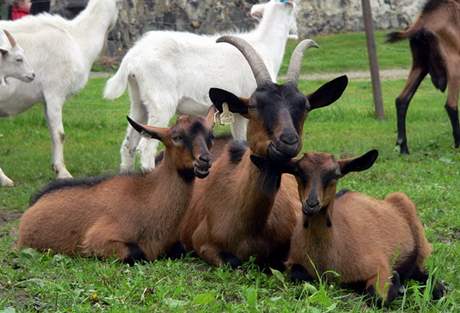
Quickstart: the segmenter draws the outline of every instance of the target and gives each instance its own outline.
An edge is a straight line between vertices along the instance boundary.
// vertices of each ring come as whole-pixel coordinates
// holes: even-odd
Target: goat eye
[[[15,60],[19,63],[22,63],[23,61],[24,60],[19,58]]]
[[[183,138],[181,135],[176,135],[172,137],[172,140],[177,143],[178,143],[182,142]]]

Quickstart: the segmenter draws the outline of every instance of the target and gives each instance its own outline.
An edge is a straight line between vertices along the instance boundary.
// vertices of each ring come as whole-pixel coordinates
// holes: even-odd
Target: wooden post
[[[362,0],[363,15],[366,34],[367,40],[368,54],[370,66],[372,81],[373,89],[373,93],[375,108],[376,117],[379,119],[384,119],[384,111],[380,77],[378,60],[376,48],[372,14],[371,6],[369,0]]]

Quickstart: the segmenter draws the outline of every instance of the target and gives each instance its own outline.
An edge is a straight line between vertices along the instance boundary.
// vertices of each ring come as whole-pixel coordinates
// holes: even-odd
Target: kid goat
[[[50,185],[35,197],[34,202],[20,220],[18,247],[30,247],[42,250],[50,249],[56,252],[72,255],[76,254],[106,258],[114,256],[123,261],[131,263],[141,260],[153,260],[173,247],[175,243],[171,238],[177,238],[178,226],[193,190],[195,176],[199,178],[207,177],[211,164],[211,157],[208,149],[211,145],[213,121],[215,112],[212,106],[207,117],[192,118],[185,116],[180,117],[173,128],[161,128],[140,125],[128,118],[131,125],[145,137],[160,140],[166,147],[164,159],[159,167],[146,175],[118,176],[100,179],[68,180],[58,181]]]
[[[0,99],[7,97],[10,91],[8,85],[8,78],[14,78],[27,83],[31,82],[35,79],[35,74],[24,54],[24,50],[19,46],[14,38],[8,31],[4,30],[2,36],[0,36],[0,54],[1,52],[0,61]],[[12,180],[8,178],[0,167],[0,186],[13,186],[14,184]],[[0,117],[8,115],[3,111],[0,105]]]
[[[45,113],[52,142],[52,162],[53,168],[58,178],[67,178],[71,176],[64,164],[64,129],[62,119],[62,109],[66,99],[83,88],[87,83],[92,65],[101,52],[108,32],[117,21],[118,11],[117,5],[122,0],[90,0],[85,10],[72,20],[67,20],[57,15],[42,14],[37,16],[28,16],[16,21],[0,21],[0,28],[6,29],[12,33],[23,48],[29,61],[36,72],[36,79],[31,83],[27,84],[17,81],[11,81],[3,90],[0,97],[0,117],[14,116],[23,112],[38,103],[45,103]]]
[[[302,132],[305,119],[309,111],[329,105],[339,98],[348,83],[346,77],[341,77],[325,85],[307,97],[298,90],[297,84],[304,49],[315,44],[309,40],[302,41],[294,52],[289,67],[286,84],[280,85],[273,83],[270,74],[263,61],[249,43],[240,38],[226,36],[219,39],[218,42],[227,42],[239,49],[250,64],[257,83],[257,89],[250,98],[240,98],[229,92],[219,89],[211,89],[210,98],[220,112],[225,102],[231,112],[240,114],[248,120],[248,144],[237,141],[229,144],[227,150],[215,163],[215,169],[206,180],[201,181],[194,193],[181,227],[181,240],[187,250],[194,249],[198,255],[211,264],[218,266],[228,262],[231,266],[238,266],[241,261],[248,260],[250,256],[256,256],[258,263],[266,263],[278,252],[276,248],[270,249],[274,242],[278,243],[277,234],[271,233],[271,229],[266,226],[280,183],[281,175],[272,175],[270,170],[258,168],[251,159],[257,156],[267,157],[274,164],[283,164],[298,154],[302,147]]]
[[[456,148],[460,148],[460,129],[458,109],[458,100],[460,88],[460,0],[428,0],[421,14],[414,24],[404,31],[389,34],[388,41],[395,42],[406,39],[410,40],[413,62],[409,77],[403,90],[396,100],[398,134],[397,143],[402,154],[409,154],[406,132],[406,115],[411,100],[426,75],[430,74],[434,86],[443,92],[448,88],[448,95],[445,107],[449,117],[453,130],[454,144]]]
[[[137,120],[153,125],[166,126],[177,111],[183,114],[200,115],[205,114],[208,107],[212,105],[209,96],[209,89],[213,87],[222,88],[240,96],[249,97],[257,87],[247,63],[239,52],[226,45],[216,45],[216,39],[221,35],[211,36],[181,32],[161,31],[152,31],[145,34],[125,56],[116,74],[108,81],[104,93],[104,98],[113,99],[120,97],[128,86],[131,100],[130,115]],[[256,29],[251,32],[234,34],[251,43],[261,56],[268,69],[270,81],[276,78],[283,59],[286,44],[291,26],[294,20],[294,3],[289,1],[272,0],[264,6],[262,19]],[[141,141],[141,137],[128,125],[127,133],[121,148],[121,172],[130,172],[134,167],[135,153],[138,148],[141,156],[141,166],[144,171],[148,171],[155,167],[154,158],[158,143],[157,141]],[[236,115],[232,130],[233,137],[240,140],[246,139],[246,120],[241,115]]]
[[[401,280],[413,279],[425,283],[429,277],[424,267],[426,258],[430,255],[432,249],[425,236],[423,227],[418,217],[414,203],[403,193],[393,193],[387,196],[384,201],[371,198],[361,193],[344,191],[336,195],[337,180],[351,172],[363,171],[371,167],[379,155],[375,149],[356,159],[336,160],[332,155],[323,153],[306,153],[300,161],[292,162],[288,172],[296,175],[303,216],[298,222],[292,238],[288,264],[293,280],[309,280],[328,271],[333,271],[339,274],[341,283],[378,295],[387,305],[398,295]],[[434,288],[434,297],[441,297],[445,288],[440,284]]]

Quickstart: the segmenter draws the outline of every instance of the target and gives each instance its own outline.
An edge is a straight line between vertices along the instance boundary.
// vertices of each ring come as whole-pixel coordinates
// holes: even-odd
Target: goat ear
[[[169,130],[169,128],[160,128],[146,125],[142,125],[138,123],[133,120],[128,116],[127,117],[128,121],[131,126],[138,132],[143,136],[150,139],[156,139],[161,141],[164,143],[165,139],[168,134]]]
[[[379,154],[377,150],[372,150],[359,157],[353,159],[349,159],[339,160],[338,162],[340,169],[341,175],[342,177],[351,172],[357,172],[366,170],[370,168],[374,164],[377,159]]]
[[[333,103],[339,99],[342,95],[348,84],[348,77],[345,75],[337,78],[325,84],[313,93],[307,96],[308,101],[310,105],[309,111],[324,107],[329,105]]]
[[[219,112],[223,112],[223,103],[227,103],[230,111],[233,113],[238,113],[244,115],[248,114],[249,104],[249,99],[244,98],[240,98],[233,94],[227,91],[221,89],[215,88],[211,88],[209,92],[209,96],[212,102]]]

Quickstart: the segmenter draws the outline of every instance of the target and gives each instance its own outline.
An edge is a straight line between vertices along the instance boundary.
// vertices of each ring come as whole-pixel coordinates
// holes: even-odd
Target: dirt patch
[[[370,71],[346,71],[341,73],[313,73],[301,75],[300,80],[330,80],[335,78],[338,76],[346,74],[350,80],[357,81],[366,81],[370,80]],[[380,71],[380,78],[383,80],[393,80],[406,79],[408,75],[409,71],[405,69],[388,69]],[[282,76],[279,78],[284,81],[285,77]]]
[[[16,220],[20,218],[22,214],[21,212],[14,211],[10,212],[0,211],[0,228],[4,226],[6,224],[12,221]]]

